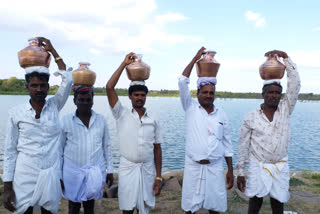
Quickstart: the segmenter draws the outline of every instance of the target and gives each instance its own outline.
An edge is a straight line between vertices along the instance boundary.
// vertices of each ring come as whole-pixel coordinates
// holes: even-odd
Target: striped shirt
[[[92,114],[90,120],[89,127],[87,128],[80,119],[76,116],[76,112],[65,115],[61,120],[63,132],[62,142],[64,149],[64,156],[80,167],[88,164],[91,165],[97,165],[101,157],[103,156],[107,169],[108,173],[112,173],[113,171],[111,147],[110,138],[108,130],[108,125],[106,120],[103,115],[95,113],[92,109]]]
[[[270,122],[261,108],[260,108],[249,113],[244,117],[240,131],[240,134],[238,144],[238,160],[236,167],[238,170],[238,176],[243,176],[245,166],[249,160],[250,151],[256,159],[265,163],[275,163],[281,160],[287,156],[290,139],[290,117],[297,101],[301,84],[299,75],[296,69],[296,65],[289,58],[284,60],[286,66],[287,78],[287,90],[284,97],[280,102],[277,109],[274,114],[273,121]]]
[[[47,100],[41,112],[41,116],[39,119],[35,118],[36,112],[31,105],[30,102],[16,106],[9,111],[9,116],[7,134],[4,147],[4,168],[3,181],[6,182],[13,181],[15,171],[20,170],[17,166],[18,161],[27,162],[31,165],[32,163],[39,169],[46,169],[51,167],[60,157],[59,151],[61,151],[60,145],[61,129],[59,121],[59,112],[62,108],[67,100],[73,82],[71,72],[59,71],[55,73],[62,76],[62,81],[59,89],[55,95]],[[28,157],[28,160],[21,158],[23,157]]]

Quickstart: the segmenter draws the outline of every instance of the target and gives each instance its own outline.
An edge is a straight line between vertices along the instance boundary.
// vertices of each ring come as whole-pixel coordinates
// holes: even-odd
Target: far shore
[[[261,93],[249,93],[227,92],[223,92],[217,91],[215,97],[215,98],[228,99],[262,99]],[[179,91],[175,90],[150,90],[148,94],[149,97],[179,97]],[[299,100],[302,101],[320,101],[320,94],[306,93],[300,93],[299,96]],[[0,95],[30,95],[25,91],[0,91]],[[95,88],[95,96],[106,96],[105,89],[103,88]],[[128,96],[127,90],[125,89],[117,89],[117,92],[119,96]],[[196,97],[196,90],[191,90],[190,92],[192,96],[192,97]],[[56,90],[49,92],[49,95],[54,95],[56,92]],[[70,93],[71,96],[74,93]]]

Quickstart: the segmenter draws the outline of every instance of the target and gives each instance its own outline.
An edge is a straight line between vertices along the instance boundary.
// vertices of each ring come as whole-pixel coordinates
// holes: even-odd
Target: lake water
[[[308,169],[320,171],[320,101],[298,101],[291,118],[291,141],[289,149],[289,164],[291,170],[297,170]],[[163,155],[163,169],[182,169],[184,165],[185,143],[184,138],[185,128],[184,113],[181,106],[179,98],[151,97],[147,97],[146,107],[160,120],[162,127],[162,133],[164,140],[162,147]],[[238,99],[216,99],[215,104],[225,110],[229,117],[232,135],[232,141],[235,153],[233,160],[234,164],[237,159],[237,143],[241,122],[244,115],[248,112],[257,108],[262,102],[262,100]],[[118,168],[119,162],[119,146],[115,121],[112,116],[106,96],[95,96],[93,109],[98,113],[105,115],[109,124],[109,130],[112,142],[113,156],[114,165]],[[0,116],[1,120],[0,127],[0,166],[2,169],[3,149],[3,145],[6,133],[6,123],[8,115],[8,110],[18,104],[27,102],[30,96],[22,96],[0,95],[1,102],[0,111]],[[75,106],[73,103],[73,96],[70,96],[66,104],[61,112],[61,116],[67,113],[75,111]],[[123,105],[130,107],[131,105],[127,97],[119,97]]]

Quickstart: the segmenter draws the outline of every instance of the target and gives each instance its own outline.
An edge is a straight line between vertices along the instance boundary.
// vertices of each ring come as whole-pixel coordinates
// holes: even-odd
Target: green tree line
[[[4,94],[23,95],[28,94],[25,87],[26,81],[23,79],[19,79],[15,77],[12,77],[8,79],[0,79],[0,94]],[[217,99],[218,98],[233,98],[254,99],[261,99],[261,93],[247,93],[227,92],[217,91],[215,95]],[[150,90],[147,96],[172,97],[179,97],[179,90]],[[306,93],[302,93],[298,95],[300,100],[320,100],[320,94]],[[105,87],[94,87],[95,95],[105,95]],[[118,96],[128,96],[128,89],[116,89]],[[59,86],[55,85],[50,87],[49,94],[55,94],[59,88]],[[191,94],[194,98],[198,92],[195,90],[191,90]]]

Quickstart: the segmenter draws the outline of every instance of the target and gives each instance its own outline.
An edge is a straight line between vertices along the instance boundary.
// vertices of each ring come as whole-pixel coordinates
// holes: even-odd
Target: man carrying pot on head
[[[272,213],[277,214],[283,213],[283,204],[289,200],[289,180],[288,151],[290,132],[289,120],[297,100],[300,87],[300,77],[296,70],[296,66],[291,60],[285,52],[276,50],[265,53],[266,56],[276,54],[284,59],[287,73],[287,87],[286,94],[281,102],[282,87],[279,80],[269,80],[265,81],[262,91],[262,95],[264,102],[258,109],[249,113],[244,117],[240,131],[240,135],[238,145],[238,160],[236,166],[238,170],[237,177],[238,188],[250,198],[249,203],[248,213],[251,214],[259,213],[263,201],[263,197],[270,196]],[[248,175],[248,179],[246,183],[244,173],[244,169],[247,162],[249,162]]]
[[[197,84],[198,91],[197,94],[197,101],[191,98],[188,86],[190,74],[195,63],[199,60],[206,49],[202,47],[183,72],[179,79],[179,87],[181,102],[185,112],[186,122],[186,148],[184,176],[182,190],[182,209],[187,213],[193,213],[202,208],[209,210],[209,213],[225,212],[227,208],[227,199],[224,175],[223,159],[225,159],[228,167],[228,171],[226,177],[229,190],[233,185],[233,177],[232,158],[233,152],[229,127],[229,122],[225,112],[214,104],[215,89],[216,81],[216,77],[199,77]]]
[[[116,120],[120,139],[120,155],[119,178],[119,186],[118,190],[119,204],[120,209],[126,214],[133,213],[134,209],[138,209],[140,214],[148,214],[150,208],[154,208],[155,204],[155,196],[160,195],[162,155],[161,148],[162,139],[160,135],[160,128],[159,123],[144,106],[148,92],[148,88],[144,85],[144,81],[132,81],[129,88],[129,96],[132,106],[130,109],[123,106],[118,97],[115,90],[115,86],[119,79],[124,68],[131,63],[131,58],[135,53],[129,53],[119,67],[114,73],[106,85],[106,89],[109,102],[113,115]]]
[[[111,148],[107,122],[103,115],[95,113],[92,109],[94,92],[92,86],[76,85],[73,87],[74,95],[74,103],[77,107],[76,111],[63,117],[62,122],[63,135],[62,139],[64,151],[63,174],[63,179],[65,190],[63,193],[64,197],[69,200],[69,214],[79,214],[82,201],[85,214],[94,214],[94,204],[95,200],[100,199],[103,195],[102,190],[106,182],[110,188],[113,182],[113,172]],[[109,171],[106,177],[106,170]]]
[[[52,98],[46,99],[49,89],[49,71],[47,67],[39,66],[27,67],[25,70],[26,87],[30,96],[30,100],[26,103],[12,108],[9,112],[8,130],[4,148],[4,172],[3,176],[4,186],[4,204],[5,208],[12,212],[19,213],[33,213],[33,208],[38,209],[41,207],[41,213],[57,213],[61,196],[61,188],[60,184],[61,172],[61,130],[59,120],[59,113],[68,98],[72,84],[72,77],[71,72],[66,71],[66,65],[48,40],[39,36],[38,40],[40,44],[44,46],[45,50],[49,52],[53,55],[58,66],[59,70],[55,75],[61,75],[62,81],[58,91]]]

